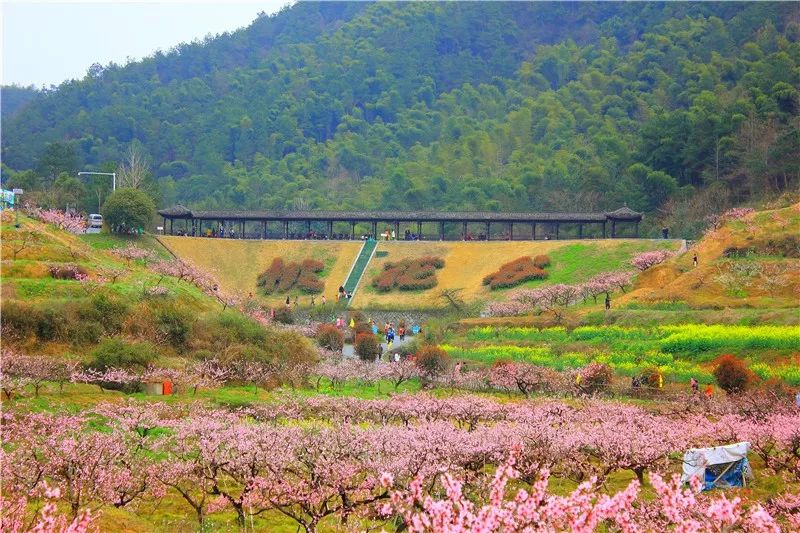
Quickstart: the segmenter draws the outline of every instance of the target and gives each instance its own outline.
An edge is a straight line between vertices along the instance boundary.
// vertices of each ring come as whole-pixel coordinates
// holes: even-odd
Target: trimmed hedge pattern
[[[431,289],[439,283],[435,271],[444,267],[444,261],[441,257],[427,256],[413,260],[404,260],[396,263],[388,262],[384,264],[384,270],[372,280],[372,286],[381,292],[388,292],[395,288],[406,291]]]
[[[301,262],[287,262],[280,258],[275,258],[269,268],[258,276],[256,283],[258,287],[262,288],[265,294],[285,293],[297,288],[306,293],[321,293],[324,288],[324,281],[320,280],[317,274],[324,269],[324,264],[320,261],[312,259],[305,259]]]
[[[483,278],[483,285],[488,285],[492,290],[512,287],[527,281],[537,279],[545,279],[547,274],[544,268],[550,265],[550,260],[548,256],[544,255],[538,255],[534,258],[528,257],[522,257],[501,266],[499,270]]]

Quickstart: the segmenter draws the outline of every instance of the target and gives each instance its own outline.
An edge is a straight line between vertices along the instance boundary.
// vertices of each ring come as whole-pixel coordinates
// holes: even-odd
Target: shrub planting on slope
[[[372,280],[372,284],[378,291],[387,292],[395,288],[405,291],[429,289],[436,286],[438,282],[435,271],[444,267],[444,260],[439,257],[430,256],[418,259],[401,261],[396,263],[388,262],[384,265],[384,270]]]
[[[318,274],[324,270],[324,263],[313,259],[306,259],[301,262],[287,262],[280,258],[275,258],[269,268],[259,276],[256,283],[258,287],[262,288],[265,294],[285,293],[297,288],[306,293],[321,293],[324,288],[324,282],[319,279]]]
[[[547,255],[539,255],[534,258],[528,257],[522,257],[501,266],[499,270],[483,278],[483,284],[489,286],[492,290],[511,287],[518,285],[526,281],[537,279],[544,279],[548,276],[543,268],[551,264]]]

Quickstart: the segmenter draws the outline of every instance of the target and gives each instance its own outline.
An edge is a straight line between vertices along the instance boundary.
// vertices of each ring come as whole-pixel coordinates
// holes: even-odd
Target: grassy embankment
[[[325,283],[324,294],[330,303],[334,302],[338,287],[343,283],[363,243],[355,241],[323,241],[271,240],[263,241],[163,236],[158,239],[178,257],[189,260],[198,266],[214,274],[224,290],[246,295],[252,292],[265,304],[280,305],[286,298],[287,294],[265,295],[256,290],[256,278],[267,269],[275,258],[282,258],[286,261],[300,261],[310,258],[322,261],[326,268],[318,275]],[[289,294],[292,299],[297,295],[301,306],[309,306],[310,296],[295,290]]]
[[[460,295],[467,302],[501,299],[510,289],[492,291],[481,284],[483,277],[495,271],[503,264],[526,255],[548,254],[552,260],[548,280],[527,282],[524,286],[530,287],[552,283],[578,283],[598,273],[613,270],[628,269],[627,261],[638,252],[663,248],[678,249],[679,241],[621,240],[509,242],[380,242],[375,256],[365,271],[351,307],[356,309],[423,310],[438,309],[447,304],[438,297],[442,289],[462,289]],[[338,287],[344,280],[361,246],[361,242],[339,241],[252,241],[179,237],[159,237],[160,241],[172,252],[214,273],[224,288],[246,294],[255,290],[256,279],[277,256],[295,262],[309,257],[320,260],[327,266],[320,276],[325,280],[325,294],[331,302]],[[427,255],[439,256],[445,259],[445,267],[437,271],[438,285],[432,289],[420,291],[394,291],[379,294],[370,284],[386,262],[418,258]],[[262,296],[263,302],[275,305],[285,299],[285,295]],[[301,295],[301,305],[308,305],[309,297]]]
[[[422,242],[380,242],[375,257],[365,272],[353,305],[362,309],[429,309],[443,307],[447,303],[438,296],[445,289],[461,289],[460,296],[467,302],[498,300],[506,296],[511,289],[492,290],[482,284],[483,277],[496,271],[504,264],[524,256],[547,254],[551,259],[551,266],[547,268],[548,279],[540,281],[530,281],[520,286],[529,287],[560,283],[579,283],[601,272],[628,269],[627,261],[635,254],[643,251],[666,248],[676,250],[679,246],[678,241],[628,240],[610,240],[568,241]],[[393,291],[381,294],[371,286],[372,281],[382,270],[385,263],[417,258],[428,255],[442,257],[445,262],[444,268],[437,271],[438,286],[422,291]]]

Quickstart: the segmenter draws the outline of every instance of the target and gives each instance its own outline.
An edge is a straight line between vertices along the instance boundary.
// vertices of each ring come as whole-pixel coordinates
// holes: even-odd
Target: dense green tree
[[[104,202],[101,212],[105,223],[113,232],[125,232],[141,228],[148,229],[155,215],[155,207],[153,201],[144,191],[138,189],[124,188],[116,191]]]

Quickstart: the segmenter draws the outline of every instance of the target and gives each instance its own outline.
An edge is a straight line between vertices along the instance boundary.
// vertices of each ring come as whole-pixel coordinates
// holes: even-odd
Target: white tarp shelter
[[[733,486],[744,486],[746,478],[752,478],[752,472],[747,457],[750,447],[750,442],[741,442],[733,444],[709,448],[691,449],[686,452],[683,459],[683,474],[681,479],[682,483],[688,483],[691,478],[697,476],[704,484],[705,490],[716,487]]]

